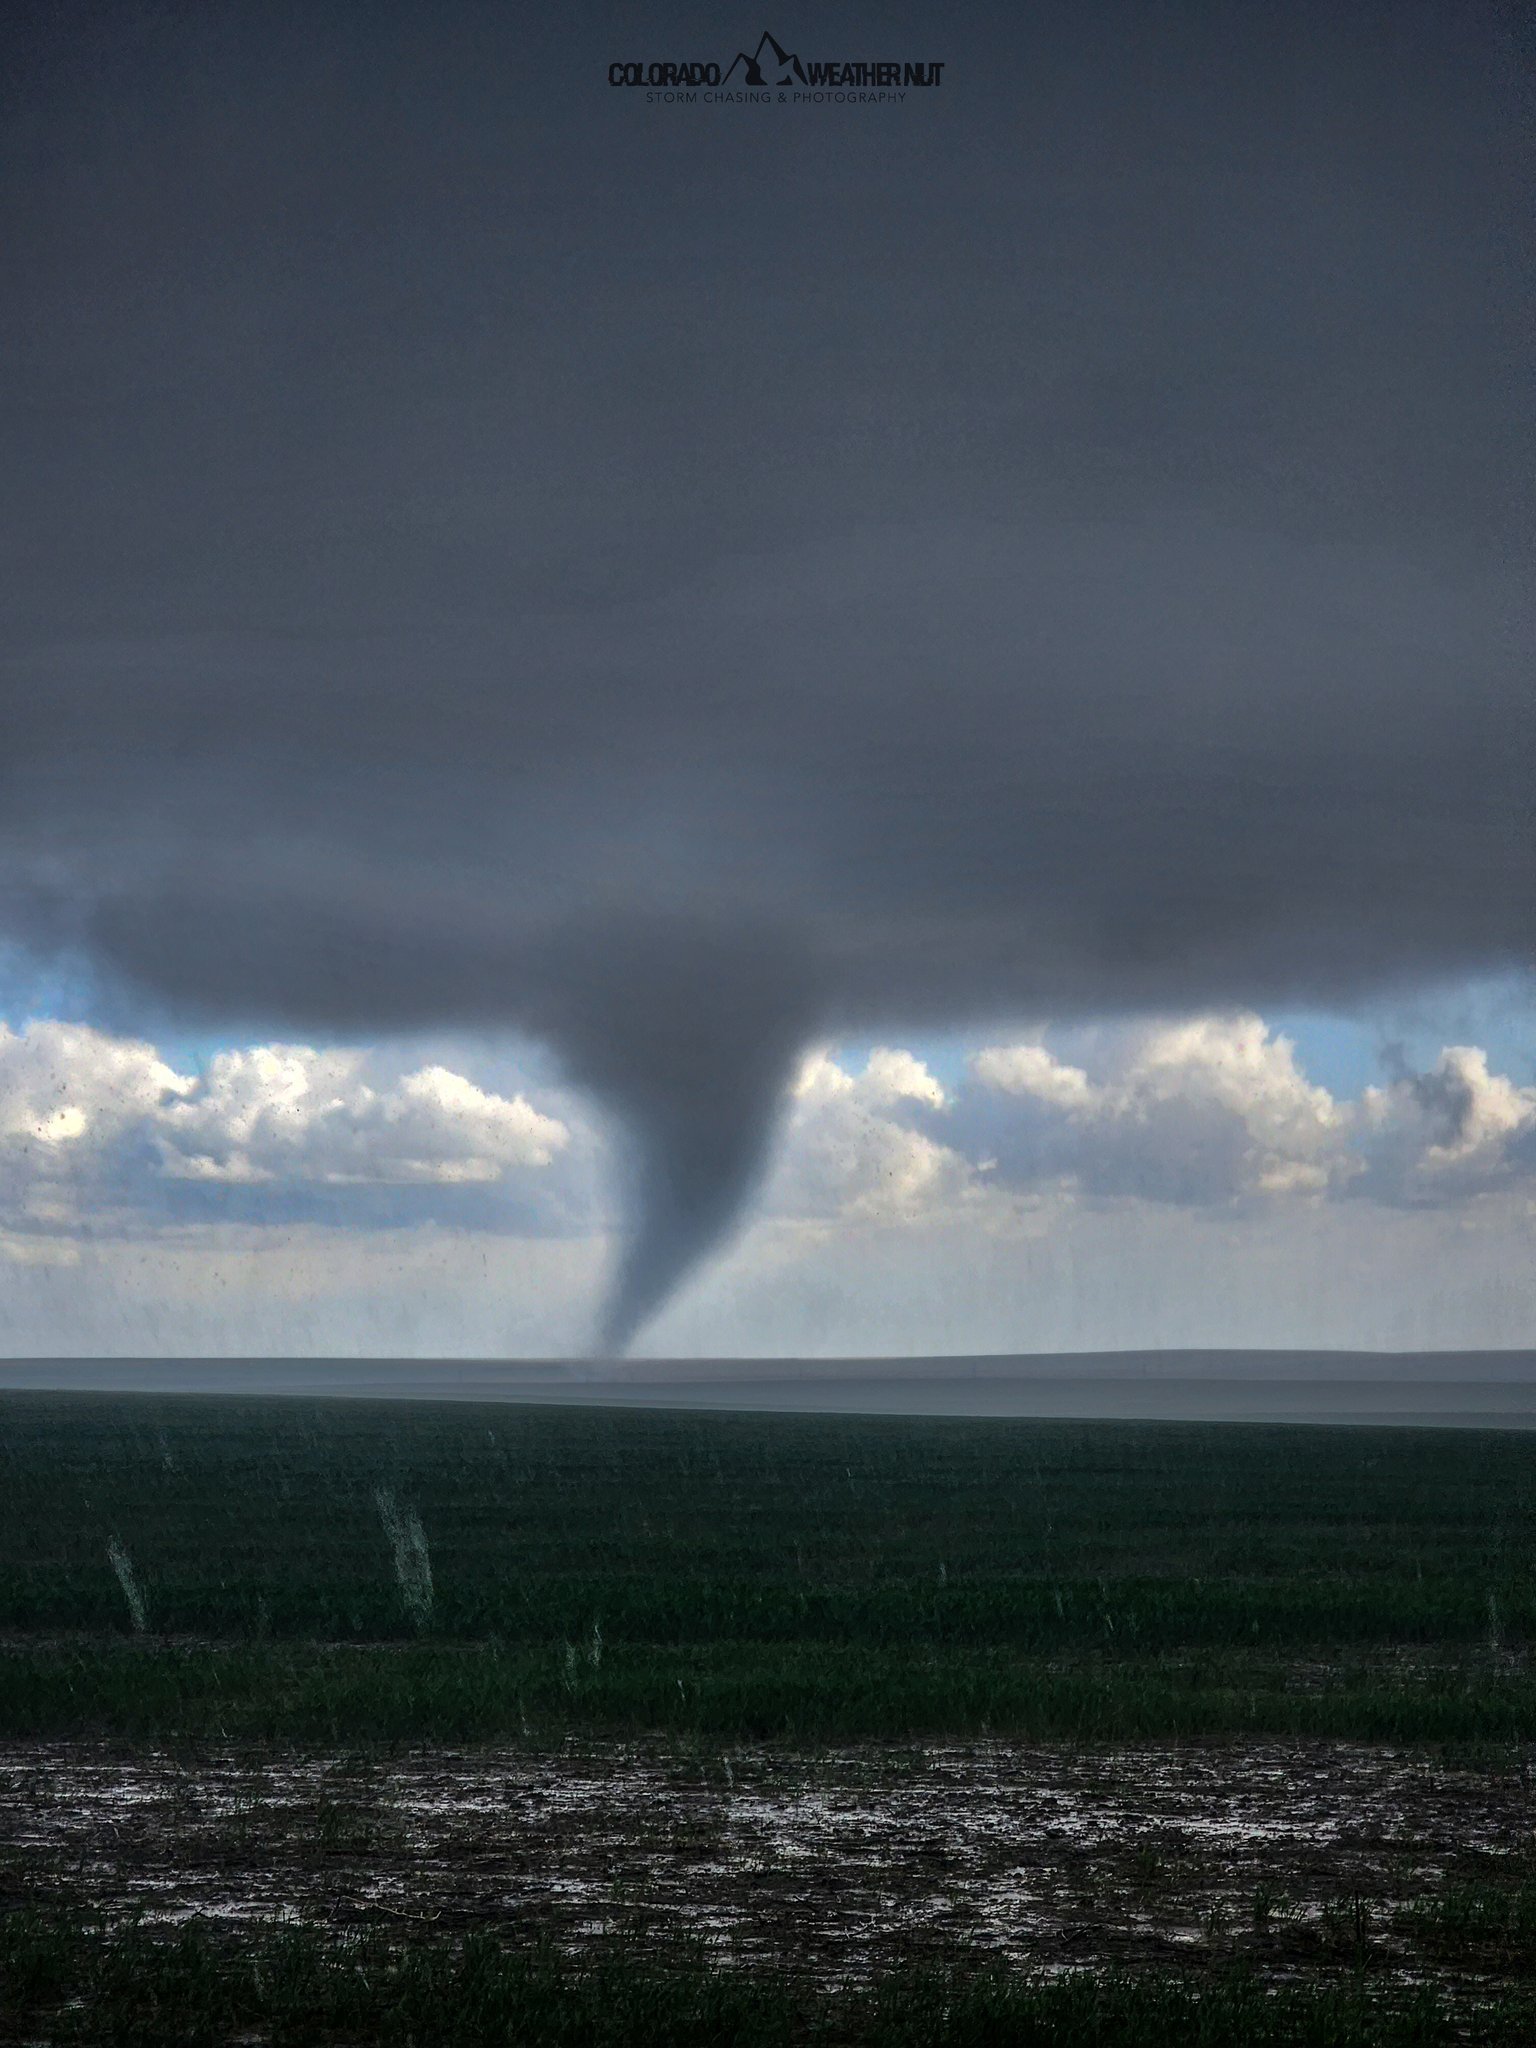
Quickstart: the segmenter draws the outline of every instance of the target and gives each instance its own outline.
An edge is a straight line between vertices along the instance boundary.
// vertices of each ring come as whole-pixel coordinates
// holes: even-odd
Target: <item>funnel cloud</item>
[[[536,1032],[627,1136],[629,1228],[601,1331],[617,1351],[744,1211],[798,1053],[819,1034],[1359,998],[1529,965],[1532,930],[1526,223],[1528,120],[1515,16],[1492,6],[1278,10],[904,10],[915,44],[945,59],[944,88],[888,110],[654,107],[604,86],[612,23],[511,23],[503,9],[402,7],[356,23],[256,5],[213,18],[89,6],[17,12],[3,54],[10,361],[4,435],[0,937],[90,962],[109,1012],[380,1034],[446,1025]],[[716,32],[709,9],[649,22],[660,48],[691,50]],[[838,40],[892,42],[891,12],[853,10]]]

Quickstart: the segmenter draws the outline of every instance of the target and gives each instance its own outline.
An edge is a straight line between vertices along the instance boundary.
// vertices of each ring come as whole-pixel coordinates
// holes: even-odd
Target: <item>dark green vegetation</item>
[[[1536,2001],[1520,1991],[1453,2005],[1432,1989],[1382,1994],[1360,1976],[1318,1987],[1273,1989],[1247,1973],[1217,1974],[1199,1983],[1108,1974],[1055,1979],[986,1969],[943,1975],[899,1973],[868,1985],[829,1992],[782,1978],[719,1969],[694,1952],[635,1954],[598,1950],[577,1965],[549,1950],[512,1950],[485,1936],[418,1947],[281,1932],[228,1944],[195,1927],[158,1941],[132,1929],[109,1935],[16,1915],[0,1923],[0,2039],[80,2043],[197,2043],[256,2038],[275,2045],[317,2042],[441,2043],[447,2048],[538,2043],[543,2048],[668,2048],[675,2043],[711,2043],[717,2048],[786,2048],[811,2041],[837,2048],[914,2048],[943,2041],[950,2048],[1164,2048],[1435,2048],[1448,2040],[1524,2045],[1536,2030]]]
[[[19,1745],[7,1764],[15,1849],[0,1867],[0,2042],[620,2044],[903,2044],[1353,2048],[1536,2039],[1536,1888],[1525,1847],[1526,1743],[1536,1739],[1536,1436],[1474,1432],[731,1416],[474,1406],[16,1396],[0,1398],[0,1735]],[[725,1956],[674,1945],[692,1896],[675,1871],[729,1866],[744,1825],[725,1796],[687,1790],[728,1776],[732,1743],[873,1740],[861,1764],[911,1793],[919,1740],[984,1734],[1063,1741],[1295,1735],[1454,1745],[1494,1766],[1342,1809],[1349,1826],[1278,1837],[1241,1864],[1199,1830],[1225,1763],[1158,1808],[1124,1752],[1103,1762],[1136,1830],[1052,1830],[1052,1811],[1109,1812],[1068,1770],[1014,1833],[982,1834],[1026,1961],[1007,1969],[965,1949],[970,1880],[953,1886],[955,1938],[925,1952],[860,1917],[927,1899],[967,1846],[953,1792],[905,1808],[866,1901],[815,1889],[818,1863],[743,1867],[719,1898],[742,1940]],[[451,1772],[424,1805],[389,1787],[400,1757],[350,1765],[368,1744],[498,1741],[569,1776],[567,1738],[648,1734],[691,1762],[670,1794],[617,1785],[643,1745],[611,1747],[617,1797],[667,1848],[627,1841],[588,1805],[494,1796],[451,1811]],[[101,1793],[102,1747],[29,1751],[28,1737],[176,1738],[164,1814]],[[571,1873],[548,1846],[580,1810],[594,1827],[579,1909],[602,1936],[539,1922],[539,1876]],[[252,1897],[302,1906],[305,1923],[133,1921],[144,1902]],[[262,1800],[196,1743],[262,1737]],[[845,1971],[816,1947],[845,1905],[875,1961]],[[1252,1807],[1278,1753],[1221,1748]],[[857,1873],[864,1840],[843,1841],[848,1799],[828,1780],[826,1837]],[[67,1772],[96,1773],[102,1820],[75,1821]],[[1317,1779],[1347,1767],[1279,1751]],[[304,1777],[304,1743],[337,1779]],[[806,1749],[796,1769],[823,1773],[829,1753]]]
[[[1536,1726],[1536,1689],[1528,1676],[1484,1671],[1477,1656],[1441,1666],[1341,1662],[1303,1692],[1284,1663],[1218,1657],[1083,1656],[1045,1665],[1008,1648],[971,1647],[961,1638],[948,1651],[920,1645],[905,1654],[850,1644],[616,1645],[594,1672],[579,1649],[568,1667],[563,1650],[439,1644],[351,1650],[278,1643],[265,1647],[99,1646],[65,1642],[0,1650],[0,1733],[17,1737],[77,1733],[363,1743],[660,1731],[715,1741],[775,1739],[797,1742],[999,1733],[1090,1741],[1211,1738],[1250,1733],[1481,1746],[1521,1743]]]
[[[1492,1432],[712,1415],[417,1404],[15,1396],[0,1399],[0,1734],[230,1735],[363,1741],[634,1731],[802,1739],[982,1733],[1109,1738],[1263,1732],[1502,1745],[1536,1736],[1536,1694],[1523,1649],[1536,1627],[1536,1437]]]

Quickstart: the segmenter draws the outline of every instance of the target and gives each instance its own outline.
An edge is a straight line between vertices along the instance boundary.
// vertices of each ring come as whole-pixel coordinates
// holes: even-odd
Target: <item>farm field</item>
[[[1536,1676],[1536,1438],[1510,1432],[776,1416],[426,1404],[9,1394],[0,1404],[0,2039],[401,2039],[446,1997],[462,2040],[650,2040],[1525,2040],[1536,2025]]]
[[[1536,1443],[1517,1433],[569,1411],[529,1408],[9,1395],[0,1405],[0,1733],[466,1740],[605,1732],[810,1741],[982,1734],[1124,1737],[1260,1734],[1500,1743],[1536,1735],[1536,1690],[1523,1648],[1536,1631]]]

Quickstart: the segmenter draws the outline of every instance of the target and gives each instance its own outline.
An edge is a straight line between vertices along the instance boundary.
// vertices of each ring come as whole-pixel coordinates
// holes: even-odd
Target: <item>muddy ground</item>
[[[0,1894],[6,1903],[84,1907],[109,1919],[394,1926],[404,1935],[485,1926],[569,1943],[597,1935],[685,1929],[731,1957],[787,1963],[833,1981],[899,1962],[977,1952],[1038,1967],[1191,1965],[1243,1956],[1278,1974],[1319,1965],[1488,1979],[1524,1969],[1517,1956],[1478,1954],[1423,1918],[1446,1895],[1498,1897],[1536,1879],[1536,1813],[1528,1768],[1456,1768],[1418,1754],[1336,1744],[1078,1750],[998,1744],[923,1749],[851,1748],[800,1758],[753,1747],[705,1754],[621,1746],[345,1757],[231,1750],[197,1757],[48,1742],[0,1748]]]

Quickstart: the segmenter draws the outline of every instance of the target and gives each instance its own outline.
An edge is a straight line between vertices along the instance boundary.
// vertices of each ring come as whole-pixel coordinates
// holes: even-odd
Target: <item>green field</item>
[[[0,1924],[0,2040],[78,2044],[262,2042],[281,2048],[320,2041],[481,2048],[667,2048],[684,2043],[720,2048],[936,2048],[1323,2048],[1439,2048],[1450,2040],[1526,2048],[1536,2027],[1536,1998],[1507,1991],[1470,2009],[1426,1985],[1386,1998],[1364,1981],[1278,1989],[1241,1970],[1191,1982],[1099,1973],[1056,1979],[1013,1972],[896,1973],[865,1986],[828,1993],[788,1978],[719,1969],[697,1953],[599,1954],[577,1965],[551,1951],[515,1951],[485,1937],[415,1949],[371,1940],[329,1941],[282,1932],[234,1949],[195,1927],[167,1940],[132,1933],[105,1937],[17,1918]]]
[[[1105,1739],[1264,1733],[1498,1745],[1536,1736],[1536,1692],[1521,1649],[1536,1630],[1536,1436],[1493,1432],[731,1415],[489,1406],[8,1394],[0,1402],[0,1735],[79,1733],[400,1741],[654,1732],[707,1738],[882,1739],[983,1733]]]
[[[561,2044],[1081,2044],[1511,2044],[1536,2038],[1536,1873],[1529,1840],[1530,1750],[1536,1735],[1536,1435],[1352,1428],[805,1417],[468,1405],[9,1394],[0,1409],[0,2042]],[[694,1916],[734,1929],[723,1949],[687,1944]],[[1051,1816],[1085,1816],[1090,1850]]]

